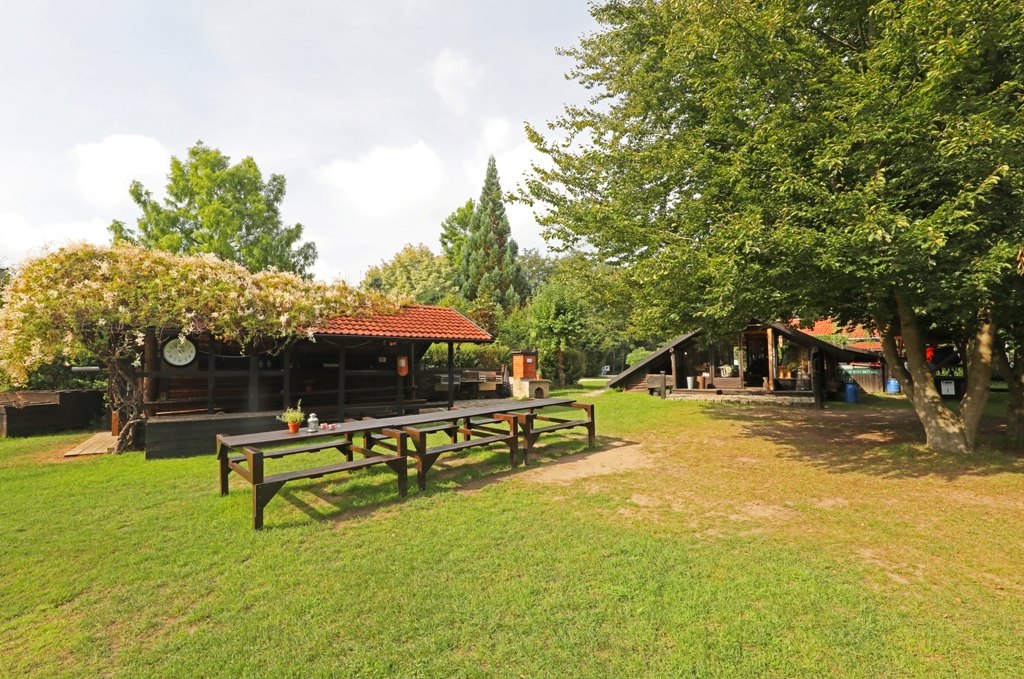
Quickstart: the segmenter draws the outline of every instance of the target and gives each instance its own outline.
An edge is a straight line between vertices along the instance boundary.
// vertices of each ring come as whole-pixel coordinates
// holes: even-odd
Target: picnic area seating
[[[384,418],[352,420],[336,424],[330,429],[292,434],[284,430],[231,436],[217,435],[221,496],[229,493],[229,475],[233,471],[253,485],[253,528],[263,528],[263,509],[287,481],[315,478],[384,464],[397,474],[399,496],[407,495],[408,456],[416,459],[418,487],[424,491],[428,472],[440,456],[496,444],[508,445],[510,466],[515,468],[520,449],[524,465],[540,434],[575,427],[587,428],[589,447],[595,445],[593,405],[575,403],[572,399],[550,398]],[[265,466],[266,460],[307,453],[315,453],[335,449],[343,457],[338,463],[268,475]],[[542,414],[536,411],[556,407],[574,407],[584,411],[587,419],[571,419]],[[429,445],[429,434],[446,433],[450,442],[439,445]],[[537,427],[537,421],[553,423]],[[357,452],[363,459],[354,459]]]

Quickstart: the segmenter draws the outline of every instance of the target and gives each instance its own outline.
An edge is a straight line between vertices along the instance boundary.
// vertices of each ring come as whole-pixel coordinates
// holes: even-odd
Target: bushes
[[[468,344],[456,345],[454,366],[459,369],[468,369],[499,370],[510,362],[510,348],[498,341],[488,345],[482,345]],[[435,343],[428,350],[420,361],[421,367],[428,369],[447,368],[447,344]]]
[[[629,366],[634,366],[653,352],[642,347],[638,347],[629,353],[626,358],[626,364]]]

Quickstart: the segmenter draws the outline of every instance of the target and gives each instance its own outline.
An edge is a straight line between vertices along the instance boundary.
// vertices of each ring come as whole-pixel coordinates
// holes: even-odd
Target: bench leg
[[[435,454],[431,455],[417,455],[417,480],[418,488],[423,492],[426,488],[426,477],[427,473],[438,458],[439,454]]]
[[[219,472],[220,492],[221,496],[226,496],[229,492],[229,481],[228,477],[231,471],[228,462],[228,456],[226,451],[218,455],[219,463]]]
[[[400,497],[407,497],[408,475],[407,458],[403,457],[395,461],[390,461],[386,463],[392,470],[396,472],[398,479],[398,487]]]
[[[539,438],[539,434],[530,433],[525,436],[525,442],[524,461],[532,451],[534,446]]]
[[[283,481],[273,483],[265,483],[254,486],[253,499],[253,527],[257,530],[262,529],[263,525],[263,511],[265,507],[269,502],[277,493],[283,485]]]

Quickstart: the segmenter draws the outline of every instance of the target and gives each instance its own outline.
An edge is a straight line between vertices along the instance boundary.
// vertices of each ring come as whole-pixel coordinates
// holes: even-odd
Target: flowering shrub
[[[130,416],[122,424],[119,450],[129,443],[134,425],[141,419],[142,401],[136,371],[141,364],[145,330],[174,331],[186,335],[207,331],[220,340],[238,342],[244,349],[271,338],[280,348],[297,337],[307,335],[326,319],[340,315],[396,312],[397,304],[385,298],[357,291],[342,283],[325,284],[274,270],[251,273],[240,265],[208,256],[183,256],[121,244],[113,247],[77,243],[24,262],[4,292],[0,318],[0,367],[16,385],[26,383],[31,370],[60,358],[68,363],[90,353],[109,369],[111,407]]]

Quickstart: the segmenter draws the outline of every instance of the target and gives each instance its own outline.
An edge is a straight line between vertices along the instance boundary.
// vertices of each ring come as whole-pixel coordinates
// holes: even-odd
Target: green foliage
[[[529,127],[528,136],[552,163],[537,166],[523,197],[547,210],[541,215],[547,234],[571,246],[586,246],[607,260],[631,266],[639,290],[635,315],[674,331],[701,326],[712,336],[742,328],[751,318],[834,317],[843,322],[861,322],[891,338],[902,334],[909,362],[917,366],[928,329],[937,328],[962,340],[973,338],[1010,301],[1003,292],[1007,279],[1017,276],[1017,257],[1024,235],[1024,119],[1024,4],[997,0],[929,0],[795,3],[773,0],[766,3],[609,2],[592,7],[603,30],[587,36],[569,54],[577,60],[573,76],[594,94],[590,106],[569,106],[548,137]],[[918,372],[923,397],[912,399],[927,428],[943,410],[929,376]],[[977,384],[984,384],[987,365],[981,361]]]
[[[59,359],[51,363],[44,364],[30,372],[25,386],[30,390],[55,390],[96,389],[105,390],[107,385],[105,375],[94,373],[73,373],[70,366],[64,361]],[[86,356],[77,362],[83,365],[95,365],[96,361],[90,361]]]
[[[500,323],[497,336],[501,342],[515,349],[531,348],[531,316],[529,307],[518,307],[505,316]]]
[[[845,320],[889,320],[894,289],[902,291],[919,310],[960,321],[992,303],[994,286],[1010,273],[1020,243],[1024,149],[1018,89],[1024,79],[1024,7],[1020,3],[916,0],[854,4],[770,2],[765,6],[730,3],[606,3],[592,10],[606,30],[587,37],[570,54],[577,59],[576,79],[596,92],[593,107],[570,107],[554,125],[566,138],[552,142],[530,128],[531,139],[555,162],[551,170],[539,169],[529,185],[529,198],[552,207],[543,218],[550,235],[572,243],[586,243],[618,261],[637,263],[649,298],[668,301],[682,320],[713,329],[738,326],[753,317],[785,317],[797,311],[835,308]]]
[[[276,419],[281,422],[288,424],[300,424],[305,420],[305,416],[301,406],[301,399],[297,402],[295,407],[287,407],[282,413],[278,415]]]
[[[465,305],[464,312],[468,318],[493,336],[497,331],[504,317],[504,311],[500,303],[490,290],[487,290]]]
[[[466,203],[455,210],[442,222],[440,240],[442,251],[452,270],[458,269],[463,260],[464,247],[470,232],[475,205],[474,199],[470,198]]]
[[[442,255],[436,255],[423,244],[415,245],[407,244],[389,261],[383,262],[368,269],[360,285],[361,289],[383,293],[399,299],[410,299],[422,304],[437,304],[454,292],[453,278],[454,273],[447,257]]]
[[[652,350],[643,347],[639,347],[629,352],[625,359],[628,366],[634,366],[652,353]]]
[[[480,198],[474,209],[457,276],[463,297],[471,302],[480,298],[497,303],[506,312],[518,306],[526,295],[526,281],[517,259],[518,247],[511,235],[495,161],[492,155],[489,160]]]
[[[568,383],[565,362],[565,352],[574,347],[584,333],[585,323],[583,306],[566,285],[550,282],[535,295],[529,309],[531,324],[531,343],[539,350],[541,367],[550,366],[555,369],[546,368],[546,374],[554,374],[557,386],[564,386]]]
[[[454,364],[457,369],[501,370],[503,365],[509,365],[511,349],[505,344],[498,342],[489,344],[463,344],[457,345],[454,357]],[[421,367],[428,369],[447,368],[447,344],[436,343],[430,346],[420,361]]]
[[[9,284],[11,280],[11,269],[0,265],[0,306],[2,306],[4,297],[3,292]],[[0,264],[3,264],[2,260],[0,260]]]
[[[560,259],[546,256],[536,249],[528,248],[519,254],[518,260],[524,276],[527,293],[522,302],[527,302],[529,298],[536,294],[543,285],[556,274],[559,267]]]
[[[565,385],[570,385],[577,384],[582,377],[586,374],[587,368],[587,357],[586,353],[579,349],[572,348],[565,351],[563,357],[563,377]]]
[[[305,275],[317,258],[316,246],[311,243],[300,244],[303,232],[302,224],[283,225],[279,209],[285,194],[285,177],[274,173],[266,182],[254,160],[249,156],[233,166],[226,155],[199,142],[189,149],[185,161],[172,157],[166,197],[161,205],[139,181],[132,181],[129,193],[142,212],[134,228],[116,220],[108,227],[116,242],[125,242],[178,254],[212,254],[224,260],[238,262],[251,271],[274,268]]]

